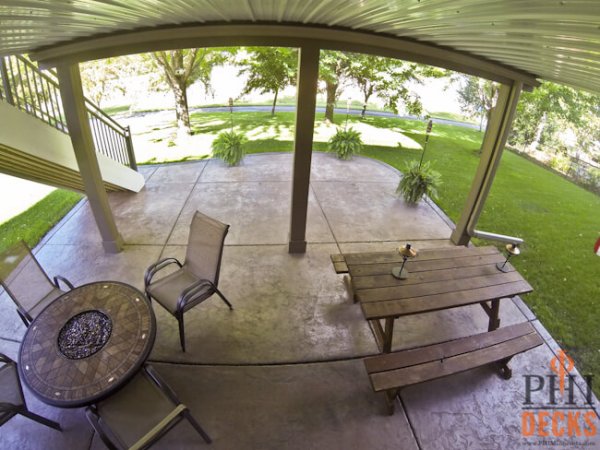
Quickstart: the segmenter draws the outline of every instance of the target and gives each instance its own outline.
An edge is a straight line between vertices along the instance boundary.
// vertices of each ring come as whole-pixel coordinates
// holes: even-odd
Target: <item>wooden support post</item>
[[[299,64],[297,88],[297,104],[294,150],[294,161],[292,186],[291,219],[289,241],[289,253],[304,253],[306,249],[306,234],[309,188],[313,139],[319,67],[319,55],[320,51],[318,47],[307,46],[299,49]]]
[[[104,250],[110,253],[116,253],[122,250],[123,242],[113,217],[99,167],[92,135],[84,102],[84,98],[78,64],[64,64],[57,66],[60,91],[69,133],[89,203],[102,238]]]
[[[469,194],[464,208],[456,227],[451,236],[451,240],[457,245],[467,245],[471,238],[470,234],[478,221],[493,182],[503,151],[507,138],[510,132],[515,110],[523,84],[515,81],[512,85],[502,85],[499,91],[497,102],[492,112],[484,138],[479,165]]]

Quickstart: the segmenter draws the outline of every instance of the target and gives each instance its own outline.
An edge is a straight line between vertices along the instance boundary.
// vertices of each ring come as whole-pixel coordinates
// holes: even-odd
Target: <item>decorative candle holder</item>
[[[404,246],[398,248],[398,253],[402,256],[403,260],[402,265],[397,267],[394,267],[391,272],[394,277],[398,279],[407,279],[409,275],[408,270],[405,270],[404,267],[408,259],[416,256],[417,252],[415,249],[411,248],[411,244],[408,243]]]
[[[509,260],[512,256],[518,256],[520,253],[520,249],[518,244],[507,244],[505,248],[507,253],[507,255],[506,260],[502,263],[497,263],[496,266],[498,270],[503,272],[505,273],[509,271],[509,270],[506,266]]]

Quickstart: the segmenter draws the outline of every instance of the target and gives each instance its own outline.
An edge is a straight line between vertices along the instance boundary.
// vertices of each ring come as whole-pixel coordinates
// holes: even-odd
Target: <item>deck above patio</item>
[[[489,366],[404,389],[394,417],[387,417],[381,399],[372,392],[361,358],[379,353],[372,332],[348,292],[342,276],[335,273],[329,255],[337,253],[392,250],[409,241],[416,248],[450,247],[451,221],[430,201],[409,207],[394,194],[400,175],[395,169],[365,157],[343,162],[328,154],[314,153],[310,187],[306,254],[288,254],[292,154],[264,154],[247,156],[239,167],[228,168],[216,160],[142,167],[147,186],[139,193],[110,193],[109,201],[126,245],[122,254],[105,254],[88,204],[84,200],[47,235],[35,251],[49,274],[62,273],[77,285],[98,280],[118,280],[142,289],[144,269],[164,256],[183,258],[191,216],[198,209],[232,226],[225,243],[219,287],[236,307],[231,313],[221,302],[210,300],[186,313],[187,352],[180,351],[177,322],[161,308],[155,307],[158,330],[150,360],[212,436],[214,449],[399,448],[413,449],[480,448],[518,449],[537,439],[521,437],[521,417],[525,387],[523,375],[545,375],[558,346],[519,298],[505,302],[501,311],[502,326],[530,321],[547,343],[514,359],[512,380],[504,381]],[[83,449],[104,447],[87,423],[82,410],[60,410],[46,405],[26,393],[30,408],[64,424],[62,433],[40,428],[17,416],[1,428],[0,448]],[[395,348],[409,348],[457,338],[487,330],[488,318],[477,304],[457,309],[404,317],[393,337]],[[15,358],[25,330],[11,304],[3,294],[0,298],[0,350]],[[156,448],[200,448],[204,445],[188,424],[182,423],[178,432],[167,435]],[[532,408],[544,405],[541,396]],[[589,441],[600,447],[599,437]]]

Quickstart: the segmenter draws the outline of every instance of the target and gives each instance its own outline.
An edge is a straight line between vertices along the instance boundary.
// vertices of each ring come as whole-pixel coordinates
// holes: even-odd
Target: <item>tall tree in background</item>
[[[150,59],[154,65],[162,70],[162,80],[168,85],[174,96],[178,135],[192,135],[189,114],[187,88],[196,82],[200,82],[208,93],[210,86],[210,80],[212,71],[215,66],[225,63],[229,58],[232,51],[228,49],[197,49],[190,49],[155,52],[150,54]]]
[[[386,106],[397,113],[399,102],[404,103],[408,113],[418,115],[422,112],[422,105],[420,99],[410,88],[410,83],[422,84],[428,78],[437,78],[447,75],[446,71],[429,66],[406,62],[396,59],[364,54],[349,54],[348,76],[354,80],[363,94],[363,107],[361,117],[365,115],[367,104],[373,93],[385,100]]]
[[[518,105],[510,139],[511,144],[531,150],[556,150],[561,140],[560,135],[570,128],[576,136],[578,149],[590,154],[593,149],[597,147],[600,136],[599,124],[597,119],[600,113],[600,97],[562,85],[544,81],[531,92],[523,92]]]
[[[275,109],[279,93],[289,85],[294,83],[296,79],[298,57],[296,49],[280,47],[248,47],[248,56],[239,63],[243,66],[238,74],[248,74],[248,79],[242,94],[247,94],[254,90],[264,93],[273,92],[274,96],[271,113],[273,116],[275,113]]]
[[[341,89],[348,79],[349,57],[346,53],[338,51],[324,50],[320,51],[319,72],[319,77],[325,84],[326,101],[325,120],[334,123],[334,109],[338,98],[341,93]]]
[[[85,95],[92,99],[98,106],[102,106],[102,102],[106,98],[106,94],[116,91],[125,92],[127,79],[137,74],[136,55],[123,56],[85,62],[80,65],[81,77]]]
[[[468,116],[480,119],[480,131],[482,131],[484,117],[489,124],[490,115],[496,99],[498,91],[498,84],[489,80],[484,79],[468,75],[458,75],[453,78],[453,82],[460,84],[457,90],[458,98],[461,108]]]

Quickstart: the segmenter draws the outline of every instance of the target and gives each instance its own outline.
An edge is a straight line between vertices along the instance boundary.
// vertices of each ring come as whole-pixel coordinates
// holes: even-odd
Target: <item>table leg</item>
[[[491,301],[491,306],[489,316],[489,321],[488,332],[498,329],[500,325],[499,313],[500,299],[496,299]]]
[[[354,290],[352,286],[352,280],[350,275],[344,275],[343,279],[344,283],[344,284],[349,295],[352,299],[355,304],[357,300]]]
[[[389,415],[393,415],[395,410],[395,404],[396,398],[398,394],[399,389],[391,389],[386,391],[385,392],[385,398],[387,411]]]
[[[380,320],[376,319],[368,321],[371,326],[379,351],[382,353],[385,339],[383,328],[381,325]]]
[[[384,343],[383,341],[383,353],[390,353],[392,348],[393,333],[394,323],[395,317],[387,317],[385,320]]]

